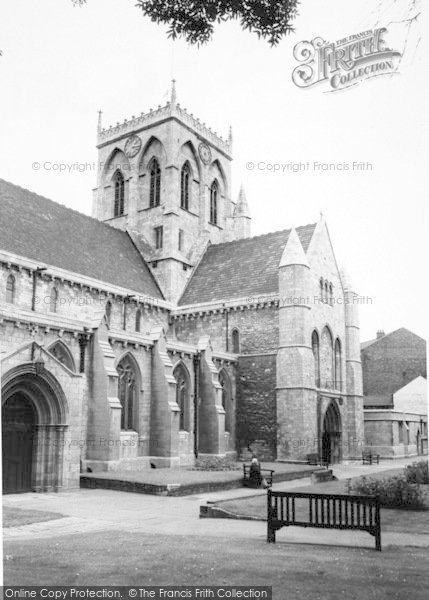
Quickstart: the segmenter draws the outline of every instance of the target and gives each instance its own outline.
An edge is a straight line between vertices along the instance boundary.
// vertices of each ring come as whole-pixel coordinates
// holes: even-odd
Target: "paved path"
[[[199,535],[209,537],[220,537],[266,539],[266,523],[232,520],[199,519],[199,507],[207,502],[262,494],[266,491],[241,488],[182,497],[166,497],[102,490],[84,489],[61,493],[8,495],[3,498],[3,504],[10,507],[57,512],[63,514],[65,518],[4,529],[4,540],[54,537],[73,534],[112,530],[172,535]],[[310,530],[299,528],[289,528],[278,532],[277,541],[319,544],[374,547],[373,538],[364,532],[346,532]],[[404,459],[367,467],[357,464],[335,466],[334,473],[340,479],[344,479],[404,466],[413,461]],[[415,535],[387,532],[382,534],[383,547],[391,545],[429,546],[429,535]],[[275,484],[274,489],[280,490],[293,489],[309,485],[309,478]]]

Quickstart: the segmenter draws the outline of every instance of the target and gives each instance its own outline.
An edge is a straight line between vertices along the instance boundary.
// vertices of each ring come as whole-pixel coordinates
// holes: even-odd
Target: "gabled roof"
[[[291,230],[284,230],[255,237],[245,238],[230,242],[209,246],[206,252],[191,278],[180,300],[179,305],[191,305],[206,302],[237,298],[264,296],[279,292],[279,263]],[[312,224],[295,228],[304,250],[306,252],[317,224]]]
[[[375,343],[377,343],[385,340],[390,336],[392,336],[400,332],[405,332],[422,340],[425,341],[425,340],[416,334],[407,329],[403,327],[388,333],[378,338],[377,338],[367,341],[361,343],[361,350],[363,350]]]
[[[162,299],[162,294],[148,267],[129,235],[125,232],[15,185],[0,179],[0,249],[35,261],[45,265],[53,266],[138,292],[146,296]]]

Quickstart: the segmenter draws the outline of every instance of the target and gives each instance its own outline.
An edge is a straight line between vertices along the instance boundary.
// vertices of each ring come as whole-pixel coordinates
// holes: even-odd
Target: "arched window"
[[[180,205],[182,209],[189,210],[189,204],[191,184],[192,179],[191,178],[191,170],[188,162],[185,162],[182,168],[181,173],[181,203]]]
[[[324,286],[324,297],[325,303],[327,303],[329,302],[328,291],[328,283],[329,282],[325,281]]]
[[[210,188],[210,223],[216,225],[218,220],[218,202],[219,188],[218,184],[216,180],[214,180]]]
[[[141,320],[142,314],[140,309],[139,308],[136,312],[135,329],[136,332],[140,332],[141,326]]]
[[[54,287],[53,287],[50,292],[50,311],[55,313],[57,312],[58,304],[58,290]]]
[[[6,284],[6,302],[12,304],[14,303],[15,299],[15,277],[11,274],[10,274],[7,279]]]
[[[70,370],[74,372],[76,371],[75,363],[72,355],[68,347],[61,341],[57,341],[52,345],[48,349],[49,353],[53,355],[56,359],[64,365]]]
[[[108,326],[110,327],[111,317],[112,308],[112,304],[110,300],[106,303],[106,305],[105,314]]]
[[[335,376],[335,389],[340,390],[342,389],[341,365],[341,344],[339,339],[337,338],[335,342],[334,358]]]
[[[153,158],[150,164],[150,207],[159,206],[160,204],[160,196],[161,176],[161,172],[159,164],[156,158]]]
[[[321,383],[320,387],[327,389],[333,389],[334,385],[333,362],[333,340],[332,335],[328,327],[325,327],[322,333],[320,343],[320,375]]]
[[[189,430],[190,419],[189,411],[190,413],[190,379],[188,371],[181,362],[174,370],[173,375],[176,381],[176,401],[180,410],[179,419],[179,429],[183,431]]]
[[[131,355],[126,355],[120,362],[117,367],[118,375],[119,373],[118,388],[118,396],[122,407],[121,418],[121,430],[135,430],[137,405],[137,394],[138,388],[136,380],[137,378],[137,370],[135,362]]]
[[[232,432],[233,428],[234,419],[233,418],[233,406],[231,384],[230,379],[228,375],[224,369],[222,369],[219,374],[219,382],[221,386],[222,390],[222,405],[225,412],[225,432]]]
[[[312,347],[314,359],[315,369],[315,383],[316,387],[320,387],[320,366],[319,343],[319,337],[317,331],[313,331],[312,338]]]
[[[114,189],[114,217],[120,216],[124,214],[125,184],[124,178],[122,174],[118,169],[115,174],[113,179]]]
[[[235,328],[232,332],[232,352],[238,354],[240,353],[240,337],[239,330]]]
[[[329,296],[330,304],[333,305],[333,299],[334,301],[333,294],[333,285],[331,282],[329,285]]]

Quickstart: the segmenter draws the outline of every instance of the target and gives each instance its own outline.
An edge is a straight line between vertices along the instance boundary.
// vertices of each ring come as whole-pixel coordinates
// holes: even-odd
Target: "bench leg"
[[[276,541],[276,531],[273,529],[268,525],[267,532],[267,543],[275,543]]]
[[[375,539],[375,547],[376,551],[380,551],[382,550],[381,545],[381,533],[379,530],[376,534]]]

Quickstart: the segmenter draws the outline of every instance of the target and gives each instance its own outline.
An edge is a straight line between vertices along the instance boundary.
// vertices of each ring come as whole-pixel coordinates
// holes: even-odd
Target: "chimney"
[[[378,340],[385,336],[385,334],[384,330],[378,330],[376,334],[376,339]]]

